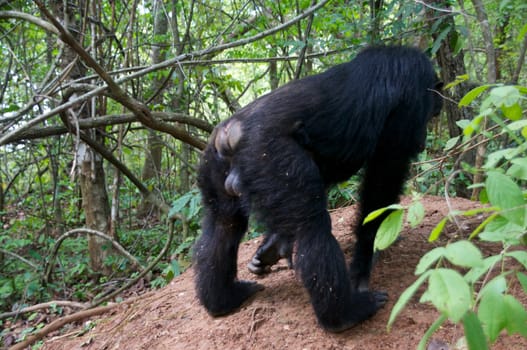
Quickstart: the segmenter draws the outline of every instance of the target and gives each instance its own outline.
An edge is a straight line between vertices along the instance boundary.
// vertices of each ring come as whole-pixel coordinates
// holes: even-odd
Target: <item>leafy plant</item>
[[[525,250],[527,226],[527,202],[523,186],[527,176],[527,159],[524,154],[527,149],[527,122],[522,107],[527,94],[527,88],[517,86],[485,85],[472,90],[459,103],[466,106],[484,93],[488,92],[480,104],[480,112],[473,120],[464,122],[464,137],[469,138],[476,132],[490,140],[506,135],[512,142],[509,147],[490,153],[483,169],[486,175],[480,200],[482,207],[462,212],[453,212],[439,222],[430,234],[429,241],[435,241],[443,230],[447,222],[455,216],[472,216],[484,214],[485,219],[465,238],[450,242],[446,246],[434,248],[421,258],[415,270],[418,279],[403,292],[393,309],[387,327],[393,326],[397,316],[421,286],[427,282],[427,287],[419,301],[423,303],[430,303],[440,312],[440,316],[423,337],[418,347],[424,350],[429,337],[447,320],[463,324],[468,349],[488,349],[488,343],[494,342],[502,331],[506,330],[508,334],[518,333],[527,338],[527,311],[517,298],[510,293],[509,284],[517,282],[527,294],[527,274],[514,269],[518,264],[527,270],[527,254]],[[421,210],[413,205],[408,208],[395,205],[372,212],[365,221],[372,220],[387,211],[391,210],[379,229],[375,244],[376,249],[384,249],[395,240],[403,224],[403,211],[408,209],[408,216],[415,222],[421,218]],[[485,257],[474,242],[476,238],[484,242],[500,243],[502,248],[499,254]],[[487,129],[482,129],[485,118],[494,124]]]

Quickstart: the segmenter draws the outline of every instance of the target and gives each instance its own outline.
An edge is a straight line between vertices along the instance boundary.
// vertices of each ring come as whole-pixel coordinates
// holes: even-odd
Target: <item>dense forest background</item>
[[[248,0],[20,1],[0,0],[0,142],[0,322],[23,316],[14,312],[30,305],[53,301],[47,308],[96,306],[110,299],[132,284],[142,283],[144,288],[162,287],[189,266],[192,243],[199,234],[200,198],[195,186],[196,166],[213,126],[254,99],[294,79],[319,72],[350,59],[368,45],[401,44],[419,47],[431,57],[444,84],[444,112],[430,124],[426,150],[413,165],[407,193],[458,196],[493,204],[493,208],[511,210],[510,197],[500,201],[492,193],[522,190],[512,203],[525,210],[523,192],[527,178],[525,107],[526,88],[527,6],[524,0],[373,0],[369,1],[323,0]],[[331,190],[329,197],[332,208],[354,203],[357,195],[357,182],[355,178]],[[497,215],[516,224],[514,244],[522,242],[526,222],[497,211]],[[257,224],[249,236],[259,235]],[[510,236],[499,241],[511,244]]]

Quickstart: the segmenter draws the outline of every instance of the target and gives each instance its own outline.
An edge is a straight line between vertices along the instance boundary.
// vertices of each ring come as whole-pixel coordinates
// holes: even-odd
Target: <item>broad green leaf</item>
[[[489,200],[492,205],[501,208],[503,211],[499,214],[508,220],[520,226],[523,226],[525,221],[525,200],[522,192],[518,185],[507,176],[498,172],[490,171],[488,174],[486,182],[486,187]]]
[[[389,330],[399,313],[403,310],[405,306],[408,302],[413,296],[418,289],[429,276],[432,271],[427,271],[422,275],[403,292],[397,301],[392,309],[387,326]]]
[[[522,117],[522,109],[518,103],[516,103],[510,106],[504,106],[506,105],[501,106],[501,109],[503,113],[506,118],[513,121],[517,121],[521,119]]]
[[[479,130],[479,126],[484,119],[484,115],[477,115],[463,130],[463,134],[468,137],[470,137],[475,131]]]
[[[443,150],[444,152],[448,151],[456,146],[460,138],[460,136],[457,136],[452,138],[447,141]]]
[[[452,263],[459,266],[464,267],[475,267],[482,266],[483,262],[483,258],[481,252],[475,245],[468,241],[464,240],[460,240],[446,246],[444,256]]]
[[[482,93],[491,87],[493,85],[483,85],[478,87],[477,87],[468,92],[461,100],[458,105],[460,106],[458,107],[463,107],[467,106],[476,98]]]
[[[520,130],[526,127],[527,127],[527,120],[524,119],[522,120],[515,121],[507,125],[507,127],[509,130],[516,131]]]
[[[474,350],[484,350],[489,349],[483,329],[480,321],[476,314],[470,309],[463,317],[462,321],[464,329],[465,336],[469,349]]]
[[[478,236],[481,240],[491,242],[500,242],[511,245],[516,245],[520,244],[520,241],[525,230],[522,226],[520,226],[508,221],[504,217],[497,216],[496,219],[489,223],[485,229],[485,231],[481,232]],[[501,226],[498,226],[498,223],[503,223],[501,222],[505,222],[505,224]]]
[[[482,298],[479,304],[478,312],[478,316],[482,323],[485,331],[491,342],[494,342],[497,338],[500,332],[504,329],[507,322],[505,301],[504,303],[503,294],[491,292],[493,293],[486,293]]]
[[[414,228],[423,221],[423,220],[425,216],[425,209],[423,205],[420,201],[415,201],[409,206],[408,211],[407,219],[411,227]]]
[[[428,239],[429,242],[433,242],[434,241],[438,238],[445,226],[448,219],[448,217],[445,217],[440,221],[432,231]]]
[[[177,199],[172,203],[172,205],[169,216],[174,213],[178,213],[182,211],[182,210],[190,201],[192,197],[192,196],[190,192],[183,195]]]
[[[415,274],[418,275],[423,273],[433,264],[438,260],[443,257],[446,250],[444,247],[438,247],[431,250],[421,257],[420,261],[419,262],[416,267]]]
[[[486,283],[480,291],[479,294],[482,298],[485,294],[490,293],[504,294],[507,290],[507,282],[504,275],[498,275],[490,281]]]
[[[524,251],[519,250],[515,251],[511,251],[506,253],[505,256],[512,257],[518,261],[520,263],[527,269],[527,251]]]
[[[475,237],[484,229],[494,220],[500,216],[496,213],[494,213],[489,216],[474,229],[469,236],[469,240],[473,239]],[[494,211],[496,208],[492,207]]]
[[[456,125],[461,129],[463,129],[469,125],[470,124],[470,120],[468,119],[462,119],[458,121],[456,121]]]
[[[446,26],[439,34],[435,40],[433,44],[431,49],[431,53],[434,54],[438,51],[443,41],[447,36],[449,32],[453,29],[452,26],[448,25],[450,26]]]
[[[507,170],[506,175],[519,179],[523,180],[527,180],[527,158],[523,157],[521,158],[515,158],[511,160],[512,164],[510,168]]]
[[[505,158],[506,159],[511,159],[516,156],[518,152],[518,148],[505,148],[507,149],[503,149],[496,151],[495,151],[487,155],[487,160],[483,166],[486,170],[487,169],[491,170],[497,167],[497,164]]]
[[[496,256],[491,256],[484,259],[482,265],[471,269],[466,273],[464,277],[466,281],[470,284],[474,284],[496,264],[501,260],[501,255],[494,255]]]
[[[386,249],[388,247],[396,240],[400,233],[403,225],[403,216],[404,212],[401,208],[390,213],[383,221],[379,227],[375,238],[374,245],[374,251]]]
[[[368,214],[364,220],[363,223],[364,224],[368,223],[374,220],[389,210],[398,210],[403,209],[403,206],[399,204],[392,204],[392,205],[375,210]]]
[[[516,275],[516,276],[522,287],[525,293],[526,292],[527,294],[527,275],[521,272],[518,272]]]
[[[521,98],[520,92],[516,87],[509,85],[505,85],[503,86],[499,86],[494,88],[490,91],[489,98],[495,106],[499,107],[503,106],[510,107],[518,103]]]
[[[421,301],[429,301],[441,312],[447,316],[452,322],[457,323],[470,308],[472,303],[472,299],[469,285],[457,271],[449,269],[440,268],[440,269],[431,270],[426,298]]]
[[[504,300],[507,320],[506,324],[506,328],[510,335],[511,334],[518,333],[527,338],[527,313],[523,305],[515,298],[511,295],[505,295]]]

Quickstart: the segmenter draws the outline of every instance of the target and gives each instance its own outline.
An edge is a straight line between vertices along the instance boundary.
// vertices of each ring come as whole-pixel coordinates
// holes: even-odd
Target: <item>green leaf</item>
[[[503,149],[496,151],[495,151],[487,155],[487,160],[483,167],[486,169],[492,170],[492,169],[496,168],[498,163],[503,159],[510,159],[514,158],[517,154],[518,150],[517,148],[505,148],[507,149]]]
[[[428,239],[429,242],[432,242],[438,239],[438,238],[445,226],[448,219],[448,217],[445,217],[440,221],[432,231]]]
[[[443,257],[446,250],[444,247],[438,247],[431,250],[421,257],[416,267],[415,274],[418,275],[423,273],[433,264],[438,260]]]
[[[524,157],[520,158],[515,158],[511,160],[512,166],[507,170],[506,175],[516,178],[516,179],[527,180],[527,158]]]
[[[425,281],[430,275],[431,271],[427,271],[422,275],[403,292],[397,301],[392,309],[387,326],[388,330],[390,329],[394,322],[396,318],[403,309],[410,299],[411,299],[418,289]]]
[[[486,225],[484,232],[480,233],[478,236],[481,240],[491,242],[501,242],[505,244],[512,245],[516,245],[520,244],[520,240],[522,237],[524,231],[523,227],[508,221],[504,218],[500,216],[496,216],[496,219]]]
[[[470,309],[463,317],[462,321],[464,329],[465,336],[468,346],[469,350],[485,350],[489,349],[483,329],[480,321],[476,314]]]
[[[471,269],[466,273],[464,277],[467,282],[471,284],[474,284],[496,264],[502,259],[500,255],[494,255],[496,256],[491,256],[484,259],[482,265],[475,267]]]
[[[527,126],[523,128],[522,127],[521,134],[524,138],[525,139],[527,139]]]
[[[381,224],[377,232],[374,243],[374,250],[382,250],[388,247],[396,240],[400,233],[403,225],[403,217],[404,211],[401,209],[395,210],[386,217]]]
[[[398,210],[403,209],[403,206],[399,204],[392,204],[392,205],[375,210],[368,214],[364,220],[363,223],[364,224],[368,223],[374,220],[380,216],[384,213],[389,210]]]
[[[480,251],[475,245],[468,241],[464,240],[461,240],[448,245],[445,249],[445,257],[452,263],[459,266],[464,267],[469,267],[469,268],[481,266],[483,265],[483,259],[482,255]]]
[[[498,275],[490,281],[488,283],[484,284],[483,288],[480,290],[479,294],[482,298],[486,293],[493,293],[502,294],[506,292],[507,290],[507,282],[504,275]]]
[[[470,308],[472,303],[472,299],[469,285],[457,271],[449,269],[439,268],[431,271],[429,279],[429,286],[427,290],[426,297],[421,298],[421,301],[429,301],[441,312],[447,316],[452,322],[457,323]]]
[[[509,85],[505,85],[503,86],[499,86],[494,88],[490,91],[489,98],[496,107],[502,107],[500,106],[511,107],[518,103],[521,98],[520,92],[516,87]]]
[[[506,253],[505,256],[512,257],[518,261],[520,263],[527,269],[527,251],[522,251],[519,250],[515,251],[511,251]]]
[[[458,107],[463,107],[467,106],[476,98],[482,93],[491,87],[493,85],[483,85],[478,87],[477,87],[468,92],[461,100],[458,105],[460,106]]]
[[[482,323],[485,331],[491,342],[494,342],[497,338],[500,332],[504,329],[507,322],[506,315],[506,308],[502,294],[493,292],[491,293],[486,293],[481,299],[478,310],[478,316]]]
[[[489,200],[491,204],[502,209],[501,216],[514,223],[520,226],[523,226],[525,221],[525,200],[522,192],[519,186],[507,176],[495,171],[489,171],[486,182],[485,183]]]
[[[462,75],[456,76],[455,80],[450,82],[446,85],[445,85],[443,89],[446,90],[447,90],[459,85],[460,84],[469,80],[469,75],[467,74]]]
[[[456,124],[460,129],[464,129],[469,125],[471,121],[468,119],[463,119],[456,121]]]
[[[516,103],[510,106],[506,106],[504,105],[500,108],[506,118],[512,121],[517,121],[521,119],[522,117],[522,109],[518,103]]]
[[[443,150],[445,152],[449,151],[450,150],[456,146],[460,138],[460,136],[457,136],[452,138],[447,141]]]
[[[505,295],[504,300],[506,315],[507,319],[506,326],[507,331],[511,334],[517,333],[522,335],[523,337],[527,337],[527,313],[523,305],[515,298],[511,295]]]
[[[525,293],[527,293],[527,275],[521,272],[518,272],[516,275],[516,276],[522,287]]]
[[[423,205],[420,201],[416,201],[412,203],[408,209],[408,212],[407,219],[411,227],[414,228],[423,221],[423,220],[425,216],[425,209]]]
[[[475,131],[479,130],[479,127],[484,118],[484,115],[478,115],[464,128],[463,133],[465,136],[470,137]]]
[[[427,349],[426,345],[429,341],[433,334],[439,330],[442,324],[446,322],[448,318],[443,314],[439,316],[427,330],[421,339],[417,347],[417,350],[425,350]]]
[[[527,120],[518,120],[520,121],[515,121],[507,125],[507,128],[512,131],[517,131],[527,127]]]

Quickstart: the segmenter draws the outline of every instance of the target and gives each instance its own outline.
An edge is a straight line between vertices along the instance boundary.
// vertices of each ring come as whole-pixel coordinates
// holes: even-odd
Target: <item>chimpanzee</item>
[[[252,295],[263,288],[259,283],[237,280],[237,256],[239,244],[248,227],[248,218],[251,212],[268,232],[248,268],[259,275],[283,257],[290,259],[295,243],[296,247],[294,266],[308,292],[319,324],[328,331],[340,332],[372,316],[388,301],[386,292],[368,290],[368,283],[372,266],[373,244],[376,232],[385,215],[356,229],[357,241],[350,271],[346,267],[345,258],[331,231],[331,222],[327,207],[327,188],[347,179],[364,166],[360,205],[361,221],[370,212],[398,201],[411,159],[424,149],[427,122],[441,110],[442,102],[437,90],[441,85],[428,58],[417,49],[397,45],[366,48],[351,61],[332,68],[323,73],[291,82],[255,100],[216,127],[202,156],[198,177],[205,212],[202,224],[202,234],[194,248],[195,283],[198,298],[212,316],[219,316],[233,312]]]

